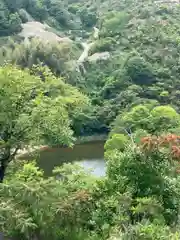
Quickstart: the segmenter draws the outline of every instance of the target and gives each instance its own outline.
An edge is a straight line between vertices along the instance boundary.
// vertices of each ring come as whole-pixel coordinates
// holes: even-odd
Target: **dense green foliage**
[[[14,240],[129,240],[159,240],[180,239],[180,179],[179,175],[180,145],[179,135],[180,129],[180,105],[179,101],[180,91],[179,69],[180,63],[180,8],[178,4],[149,0],[71,0],[67,2],[62,0],[0,0],[0,166],[0,231],[7,237]],[[52,176],[47,177],[35,162],[20,162],[17,158],[17,152],[27,146],[50,145],[72,146],[75,138],[95,134],[107,134],[108,138],[105,144],[106,177],[97,178],[86,172],[75,164],[66,164],[54,169]],[[44,41],[40,38],[24,39],[18,35],[27,21],[39,21],[59,36],[69,36],[68,41]],[[82,41],[90,47],[88,55],[80,65],[78,60],[83,50]],[[99,58],[92,60],[93,55],[98,56],[105,52],[110,54],[106,59]]]
[[[50,238],[57,239],[87,240],[106,239],[148,239],[152,240],[157,239],[179,239],[180,235],[179,226],[180,192],[178,164],[173,153],[170,149],[174,143],[179,148],[179,143],[173,141],[178,138],[173,136],[157,138],[152,141],[159,141],[160,146],[154,145],[149,149],[148,145],[137,145],[132,142],[125,147],[123,152],[119,149],[115,148],[108,143],[109,147],[106,153],[107,169],[107,174],[105,178],[98,179],[86,173],[77,165],[67,164],[54,170],[52,177],[44,178],[43,173],[34,163],[23,163],[18,162],[11,164],[4,183],[0,185],[1,196],[0,201],[1,223],[0,228],[6,235],[15,239],[32,239],[45,240]],[[178,161],[180,156],[178,152]],[[12,217],[11,210],[14,213]]]
[[[13,178],[7,176],[6,184],[1,185],[1,215],[0,219],[1,223],[1,230],[8,235],[17,239],[32,239],[37,238],[38,240],[43,239],[69,239],[73,235],[78,236],[78,230],[81,230],[81,226],[86,227],[93,204],[90,193],[95,183],[77,166],[71,167],[70,165],[66,165],[61,169],[55,169],[53,177],[46,179],[43,178],[43,172],[33,164],[25,164],[24,166],[20,165],[20,167]],[[59,176],[65,176],[64,180],[59,179]],[[9,212],[10,208],[13,213],[13,218]],[[75,170],[76,174],[72,174]],[[7,201],[9,202],[7,206]]]
[[[111,58],[105,61],[86,63],[86,73],[81,78],[78,83],[82,90],[89,94],[95,107],[93,114],[95,117],[93,126],[88,124],[92,131],[108,131],[109,126],[117,114],[128,111],[134,106],[145,103],[149,104],[164,105],[170,104],[179,112],[179,86],[179,38],[178,34],[180,21],[179,17],[180,10],[179,5],[150,1],[131,1],[111,1],[102,3],[99,8],[99,16],[98,24],[100,31],[99,38],[92,47],[90,54],[103,51],[109,51],[111,54]],[[113,12],[107,13],[107,9]]]
[[[168,106],[157,106],[153,108],[145,105],[138,105],[130,110],[129,112],[126,112],[122,114],[118,115],[113,124],[112,132],[119,133],[117,132],[125,133],[129,132],[130,133],[135,132],[140,129],[142,129],[151,134],[159,134],[165,132],[175,132],[179,131],[177,130],[180,126],[180,117],[179,115],[172,107]]]
[[[70,71],[75,65],[75,60],[79,54],[79,49],[75,44],[71,43],[62,43],[58,45],[54,43],[44,43],[37,39],[33,39],[29,44],[24,43],[20,44],[10,40],[7,46],[2,47],[0,51],[1,61],[0,59],[2,65],[5,62],[9,62],[20,66],[23,68],[31,68],[35,65],[39,64],[40,65],[46,65],[50,68],[52,72],[59,76],[61,73],[61,76],[67,76]]]
[[[11,11],[8,7],[7,1],[1,0],[0,3],[0,36],[8,35],[14,33],[19,32],[21,29],[21,20],[17,12]]]
[[[73,138],[73,133],[71,129],[71,122],[70,117],[76,116],[76,112],[80,112],[84,104],[88,100],[73,87],[65,83],[60,79],[55,78],[48,69],[38,68],[34,67],[32,70],[36,75],[32,75],[28,69],[23,71],[10,65],[5,66],[0,68],[0,150],[1,148],[0,157],[0,179],[3,179],[5,170],[7,166],[14,158],[18,150],[24,148],[25,145],[46,144],[58,144],[71,145]],[[41,76],[36,76],[38,72]]]
[[[21,24],[34,19],[37,21],[44,22],[48,23],[50,26],[54,27],[58,30],[68,29],[74,29],[72,30],[87,28],[91,27],[96,24],[97,20],[96,14],[92,9],[87,9],[83,2],[79,4],[73,3],[73,2],[68,5],[67,3],[61,0],[18,0],[13,2],[10,0],[0,0],[0,17],[1,21],[0,28],[0,36],[6,36],[10,34],[19,32],[21,29]]]
[[[54,73],[63,75],[70,84],[74,85],[90,97],[93,106],[88,113],[82,130],[80,135],[90,135],[96,133],[107,133],[111,123],[119,113],[130,110],[133,106],[156,101],[157,105],[171,104],[179,112],[179,102],[175,100],[179,97],[179,39],[180,9],[178,5],[174,3],[153,2],[152,0],[140,1],[131,0],[127,1],[118,1],[114,0],[108,1],[70,1],[68,4],[63,1],[58,0],[54,1],[49,0],[37,1],[18,1],[11,5],[8,0],[1,1],[3,5],[8,9],[7,14],[14,14],[24,22],[28,21],[28,14],[37,21],[45,22],[55,29],[63,35],[68,35],[75,42],[71,44],[49,44],[33,42],[29,45],[10,42],[6,47],[1,49],[1,63],[8,61],[23,66],[31,66],[41,62],[47,65]],[[93,26],[99,27],[99,35],[98,39],[93,39],[94,43],[89,51],[89,55],[99,52],[109,51],[111,55],[110,59],[94,62],[85,62],[84,65],[86,71],[82,73],[77,72],[76,62],[82,50],[79,43],[80,40],[86,41],[87,36],[92,41],[92,36]],[[76,135],[80,134],[77,130]]]

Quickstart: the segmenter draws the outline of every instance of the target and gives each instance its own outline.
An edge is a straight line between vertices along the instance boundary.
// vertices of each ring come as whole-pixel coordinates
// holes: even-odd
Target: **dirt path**
[[[83,48],[83,51],[81,55],[77,61],[77,70],[80,71],[80,66],[83,70],[84,72],[85,70],[83,64],[87,59],[88,57],[90,48],[93,46],[94,42],[89,42],[91,43],[86,42],[82,42],[81,44]],[[99,36],[99,29],[95,27],[92,29],[94,29],[94,33],[93,35],[94,39],[97,39]]]

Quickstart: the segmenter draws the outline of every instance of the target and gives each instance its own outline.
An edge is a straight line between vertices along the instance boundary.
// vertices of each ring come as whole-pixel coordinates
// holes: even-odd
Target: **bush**
[[[18,12],[21,19],[22,23],[25,23],[29,21],[30,20],[32,20],[29,15],[24,9],[20,9],[19,12]]]
[[[2,0],[0,3],[0,36],[5,36],[20,32],[18,31],[21,31],[21,20],[17,12],[13,13],[10,12],[7,7]]]
[[[124,193],[129,192],[133,198],[131,211],[134,211],[130,219],[134,222],[140,221],[145,218],[152,220],[151,216],[152,212],[145,213],[145,210],[143,206],[143,215],[138,206],[142,206],[142,203],[151,206],[148,211],[150,210],[152,206],[156,207],[156,204],[152,204],[152,196],[157,202],[161,210],[161,214],[165,220],[166,224],[176,224],[178,220],[179,210],[179,195],[180,191],[179,178],[179,165],[175,160],[179,161],[180,156],[179,151],[179,147],[178,136],[172,135],[166,135],[168,136],[154,137],[149,137],[143,138],[140,146],[132,145],[123,152],[113,151],[106,152],[107,166],[107,173],[108,179],[111,183],[114,191]],[[153,219],[161,215],[153,213]],[[148,199],[148,203],[146,198],[151,198],[150,203]],[[146,201],[144,202],[143,197]]]
[[[100,35],[105,37],[110,36],[112,37],[118,34],[121,34],[129,20],[129,15],[127,13],[123,12],[113,12],[104,19],[104,21],[102,25],[102,31],[101,29]]]
[[[125,66],[127,70],[127,75],[130,76],[130,77],[135,84],[146,85],[151,85],[151,84],[156,82],[156,80],[155,76],[153,72],[152,66],[148,63],[142,58],[138,57],[131,57],[127,62],[126,66]]]
[[[129,228],[124,233],[122,232],[113,236],[108,239],[111,240],[154,240],[167,240],[171,239],[174,240],[179,238],[180,237],[180,233],[179,232],[175,232],[175,233],[168,227],[165,225],[163,225],[155,223],[149,223],[148,221],[144,223],[140,223],[136,225],[129,226]]]
[[[2,56],[1,61],[3,62],[8,61],[12,63],[20,66],[23,68],[27,67],[31,69],[33,66],[39,64],[46,65],[51,69],[53,73],[58,74],[62,74],[62,75],[66,73],[68,75],[69,68],[68,63],[71,59],[71,61],[77,57],[79,49],[76,46],[69,42],[60,44],[54,43],[49,43],[43,42],[37,39],[32,39],[30,43],[28,45],[25,43],[18,44],[14,42],[15,43],[12,42],[11,46],[7,48],[3,51],[3,48],[0,52],[1,56]],[[71,66],[73,68],[72,63]]]
[[[111,51],[113,48],[114,40],[111,38],[105,38],[103,39],[97,40],[92,46],[89,53],[91,54],[89,55],[95,54],[93,53],[100,52]]]
[[[155,132],[159,131],[160,132],[167,131],[167,129],[171,129],[178,128],[180,125],[180,117],[176,110],[172,108],[173,107],[166,105],[168,106],[158,106],[153,109],[152,110],[151,112],[153,124],[152,129]]]
[[[127,136],[122,134],[113,134],[111,138],[107,140],[104,147],[106,151],[115,150],[123,151],[125,148],[125,147],[129,140]]]
[[[150,123],[150,113],[149,108],[143,105],[139,105],[135,107],[130,111],[123,114],[118,115],[113,124],[112,131],[112,133],[123,133],[127,131],[130,133],[136,131],[137,129],[141,129],[148,130],[148,127]]]
[[[82,9],[80,8],[78,12],[78,16],[79,15],[83,26],[86,27],[91,27],[95,25],[97,21],[97,19],[96,12],[92,11],[90,11],[90,10],[86,8],[82,8]]]
[[[45,240],[50,238],[54,240],[63,239],[77,239],[78,235],[84,230],[84,235],[87,229],[89,218],[91,215],[91,209],[93,205],[91,199],[91,190],[94,185],[94,180],[86,174],[83,171],[79,166],[67,164],[63,167],[59,169],[55,169],[53,177],[45,178],[43,176],[43,172],[33,163],[28,163],[21,167],[12,177],[8,177],[6,183],[0,185],[0,191],[1,195],[0,204],[0,219],[1,223],[0,230],[2,232],[8,237],[15,239],[22,239],[27,240],[36,238]]]
[[[117,116],[113,124],[112,129],[112,133],[122,133],[126,132],[133,133],[137,131],[138,130],[144,130],[148,133],[152,134],[156,134],[166,132],[171,132],[174,130],[172,129],[177,129],[180,125],[180,117],[176,110],[172,108],[173,107],[167,105],[165,106],[158,106],[153,108],[153,106],[149,105],[139,105],[134,107],[128,112],[126,112]]]

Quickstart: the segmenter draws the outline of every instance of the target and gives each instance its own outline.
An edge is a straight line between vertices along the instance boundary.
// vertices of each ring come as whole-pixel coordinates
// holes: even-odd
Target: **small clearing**
[[[33,37],[39,38],[40,40],[50,42],[71,42],[72,40],[67,37],[60,37],[56,34],[52,32],[50,27],[46,24],[43,24],[39,22],[33,21],[32,22],[28,22],[24,24],[22,24],[22,30],[20,34],[18,34],[26,39],[26,40]]]

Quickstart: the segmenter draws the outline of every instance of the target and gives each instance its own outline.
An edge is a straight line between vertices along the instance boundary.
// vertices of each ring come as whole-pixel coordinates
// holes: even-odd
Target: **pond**
[[[105,174],[104,148],[104,141],[92,141],[94,142],[90,142],[82,144],[78,144],[73,147],[74,148],[62,147],[57,147],[45,149],[40,152],[38,158],[37,156],[37,160],[39,167],[43,169],[46,175],[51,175],[53,168],[60,165],[65,162],[77,162],[86,169],[93,169],[92,173],[96,175],[97,176],[104,176]]]

